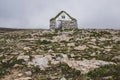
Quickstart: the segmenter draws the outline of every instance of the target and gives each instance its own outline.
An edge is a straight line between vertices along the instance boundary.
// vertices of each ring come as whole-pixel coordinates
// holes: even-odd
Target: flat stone
[[[120,60],[120,55],[113,57],[112,60]]]
[[[25,47],[22,49],[27,51],[32,49],[29,47]]]
[[[19,55],[17,58],[17,60],[23,59],[24,60],[27,62],[28,61],[30,57],[27,55]]]
[[[72,47],[70,46],[75,46],[75,44],[73,43],[68,43],[67,46]]]
[[[28,71],[24,73],[28,76],[31,76],[32,74],[32,72],[30,71]]]
[[[20,77],[24,74],[20,73],[16,76]]]
[[[65,80],[67,79],[63,77],[59,80]]]
[[[86,45],[81,45],[83,46],[78,46],[73,49],[77,50],[85,50],[87,48]]]

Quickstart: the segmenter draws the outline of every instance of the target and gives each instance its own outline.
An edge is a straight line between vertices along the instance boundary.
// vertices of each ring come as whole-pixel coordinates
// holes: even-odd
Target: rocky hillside
[[[91,30],[85,29],[87,30],[71,30],[59,31],[39,30],[22,30],[4,31],[0,30],[0,80],[119,80],[120,78],[120,30]]]

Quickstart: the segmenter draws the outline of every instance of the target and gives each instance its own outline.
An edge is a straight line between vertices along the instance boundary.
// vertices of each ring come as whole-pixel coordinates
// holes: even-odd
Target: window
[[[65,16],[63,14],[62,19],[65,19]]]

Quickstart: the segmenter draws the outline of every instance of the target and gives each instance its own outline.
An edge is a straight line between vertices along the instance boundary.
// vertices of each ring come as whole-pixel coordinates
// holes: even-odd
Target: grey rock
[[[38,66],[42,69],[45,69],[47,66],[48,68],[49,60],[47,57],[41,57],[36,55],[34,59],[33,58],[33,62],[34,66]]]
[[[67,80],[65,79],[67,78],[63,77],[59,80]]]
[[[28,71],[24,73],[28,76],[31,76],[32,74],[32,72],[30,71]]]

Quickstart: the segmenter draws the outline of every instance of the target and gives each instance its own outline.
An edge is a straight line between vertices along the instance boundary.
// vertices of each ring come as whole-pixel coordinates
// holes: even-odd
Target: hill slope
[[[87,30],[78,30],[72,31],[68,30],[64,31],[54,31],[54,32],[47,30],[23,30],[5,31],[0,33],[0,75],[1,80],[30,80],[28,79],[37,80],[65,80],[63,79],[77,80],[81,79],[82,80],[90,80],[88,79],[97,80],[103,80],[101,79],[107,80],[112,79],[116,80],[120,78],[119,72],[120,72],[119,67],[120,69],[120,30],[89,30],[85,29]]]

